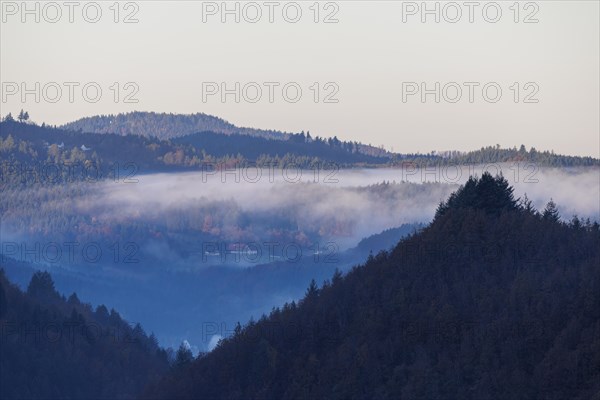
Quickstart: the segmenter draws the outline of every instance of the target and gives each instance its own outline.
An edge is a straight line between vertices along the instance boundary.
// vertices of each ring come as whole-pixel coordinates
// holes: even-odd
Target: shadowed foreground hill
[[[577,220],[569,224],[558,222],[551,209],[539,214],[526,202],[516,202],[506,180],[485,175],[480,180],[472,179],[445,203],[441,204],[433,223],[422,231],[404,240],[389,253],[381,253],[342,277],[338,274],[320,288],[312,284],[300,304],[289,304],[256,322],[251,322],[221,343],[214,351],[174,371],[144,394],[150,398],[297,399],[301,398],[472,399],[500,398],[505,399],[600,399],[600,235],[597,224],[583,224]]]
[[[0,399],[111,399],[134,398],[150,380],[156,379],[168,369],[167,353],[159,348],[155,337],[146,335],[139,325],[132,327],[113,310],[109,312],[105,306],[100,306],[93,312],[89,304],[81,303],[75,294],[66,299],[55,291],[53,282],[48,272],[38,272],[34,274],[26,292],[11,284],[0,268]]]

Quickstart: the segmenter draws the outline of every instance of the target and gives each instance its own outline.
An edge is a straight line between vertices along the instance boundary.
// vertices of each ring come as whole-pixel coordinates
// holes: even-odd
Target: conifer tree
[[[547,204],[542,214],[543,219],[554,222],[558,222],[560,220],[560,216],[557,207],[556,203],[551,199]]]

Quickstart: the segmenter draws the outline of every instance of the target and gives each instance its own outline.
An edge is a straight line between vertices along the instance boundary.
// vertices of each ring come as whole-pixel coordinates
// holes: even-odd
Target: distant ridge
[[[272,139],[284,140],[290,137],[288,133],[277,131],[238,127],[218,117],[202,113],[186,114],[143,112],[135,112],[93,116],[79,119],[61,126],[63,129],[87,132],[102,133],[113,133],[121,135],[138,135],[166,140],[203,131],[210,131],[227,135],[234,134],[241,134]]]
[[[293,137],[294,133],[243,127],[239,127],[221,118],[203,113],[185,114],[146,112],[135,112],[85,117],[63,125],[59,127],[66,130],[94,133],[112,133],[120,135],[137,135],[164,140],[168,140],[202,132],[212,132],[227,135],[238,134],[274,140],[288,140]],[[392,157],[391,153],[382,148],[362,143],[356,143],[357,152],[374,157]]]
[[[588,156],[572,156],[559,154],[552,151],[540,151],[532,147],[528,150],[522,145],[502,149],[499,144],[465,152],[456,150],[425,153],[392,153],[382,148],[354,141],[343,141],[336,137],[330,138],[313,137],[307,132],[295,133],[238,127],[220,118],[202,113],[184,114],[145,112],[135,112],[112,115],[101,115],[82,118],[59,127],[66,134],[99,136],[88,141],[96,143],[103,140],[102,136],[110,134],[129,140],[136,138],[140,140],[161,141],[163,146],[186,148],[192,146],[200,154],[203,150],[209,156],[239,155],[253,161],[258,155],[320,158],[324,161],[339,163],[343,167],[372,165],[399,167],[411,162],[421,167],[499,163],[532,163],[539,167],[600,167],[600,159]],[[45,124],[21,123],[4,118],[0,126],[0,136],[6,138],[12,133],[17,139],[25,131],[52,128]],[[9,151],[9,145],[0,143],[0,150]],[[293,159],[296,164],[306,166],[306,161]],[[45,136],[34,135],[39,139],[48,140]],[[193,159],[194,154],[186,154]]]

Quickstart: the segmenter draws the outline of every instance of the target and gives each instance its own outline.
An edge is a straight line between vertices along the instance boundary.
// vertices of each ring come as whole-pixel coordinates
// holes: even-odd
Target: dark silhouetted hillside
[[[355,248],[348,250],[351,252],[363,255],[365,257],[371,253],[377,253],[382,250],[389,250],[397,245],[400,240],[404,237],[413,234],[425,226],[419,222],[414,224],[404,224],[399,227],[391,228],[365,238],[358,243]]]
[[[222,157],[229,154],[240,154],[250,160],[255,160],[260,164],[267,162],[278,163],[279,160],[267,160],[268,156],[288,156],[289,160],[297,165],[306,165],[313,161],[326,160],[339,164],[349,165],[358,163],[367,164],[384,164],[389,162],[389,158],[372,156],[361,153],[357,150],[358,144],[328,141],[319,138],[314,140],[307,141],[305,134],[292,135],[289,140],[273,140],[239,134],[232,134],[228,136],[211,132],[202,132],[173,139],[173,143],[188,144],[205,153],[218,157]]]
[[[51,276],[46,272],[38,272],[34,274],[25,293],[10,283],[0,268],[0,399],[110,399],[135,398],[149,381],[157,378],[169,368],[166,351],[160,349],[154,336],[148,336],[139,325],[131,326],[114,310],[109,311],[102,305],[93,310],[89,304],[83,303],[73,293],[67,300],[55,290]]]
[[[472,179],[445,203],[441,204],[434,221],[420,232],[403,240],[389,253],[383,252],[343,276],[337,274],[321,287],[313,283],[299,304],[292,303],[238,329],[212,352],[192,362],[189,367],[175,371],[145,392],[148,397],[167,399],[187,398],[256,399],[372,399],[600,399],[600,234],[598,224],[574,220],[567,224],[531,209],[530,204],[514,199],[511,189],[503,178],[493,178],[486,174],[480,179]]]

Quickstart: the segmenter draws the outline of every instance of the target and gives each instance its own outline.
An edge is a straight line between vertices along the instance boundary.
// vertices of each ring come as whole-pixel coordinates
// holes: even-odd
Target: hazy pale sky
[[[40,13],[24,14],[22,2],[1,1],[0,76],[2,83],[2,115],[25,108],[36,122],[60,124],[85,116],[137,110],[180,113],[202,112],[219,116],[237,125],[287,131],[309,130],[313,134],[355,140],[403,152],[456,149],[469,150],[497,143],[504,147],[519,145],[569,154],[600,156],[600,62],[599,1],[495,2],[478,2],[471,8],[463,2],[426,2],[429,10],[439,9],[439,23],[433,14],[422,14],[422,2],[383,1],[289,2],[226,2],[227,9],[239,9],[239,23],[235,14],[223,14],[223,2],[179,1],[79,2],[71,9],[62,2],[27,2],[27,7]],[[222,83],[233,92],[239,81],[239,103],[232,92],[221,99]],[[93,102],[97,87],[103,91],[97,102]],[[22,99],[22,88],[32,91]],[[422,99],[422,88],[431,91]],[[87,100],[82,89],[86,85]]]

